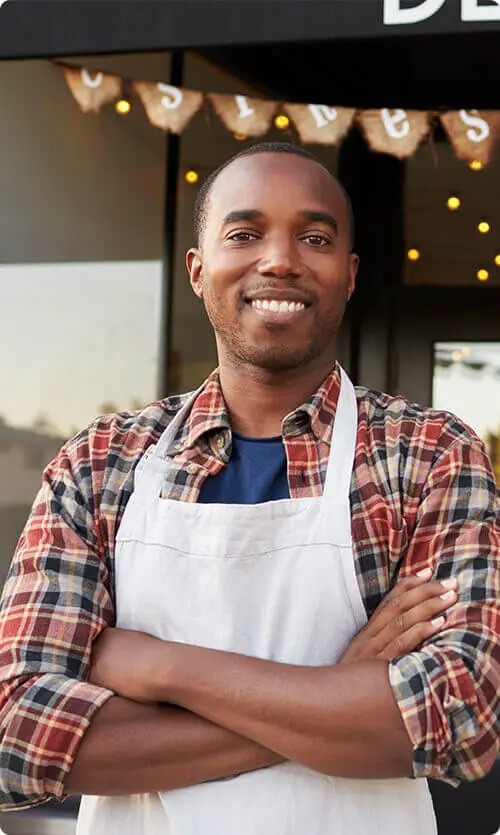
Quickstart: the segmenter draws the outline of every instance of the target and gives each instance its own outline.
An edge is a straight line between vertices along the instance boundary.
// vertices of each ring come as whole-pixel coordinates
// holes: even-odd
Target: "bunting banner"
[[[149,119],[154,126],[178,134],[182,132],[192,118],[202,105],[203,96],[201,92],[178,88],[164,83],[138,82],[133,82],[133,87],[141,99]]]
[[[500,112],[493,111],[461,110],[441,114],[440,120],[452,144],[457,157],[464,160],[476,159],[486,165],[490,162],[493,155],[495,143],[500,134]]]
[[[210,93],[206,96],[211,102],[216,113],[229,131],[241,137],[259,137],[267,133],[270,128],[272,118],[278,106],[277,102],[251,98],[241,95],[231,95]]]
[[[102,106],[118,98],[122,88],[122,81],[119,77],[96,71],[90,71],[84,68],[80,69],[68,67],[63,67],[63,72],[70,90],[84,113],[92,112],[98,112]]]
[[[371,109],[361,112],[358,119],[366,139],[371,149],[377,152],[388,153],[402,159],[412,156],[420,144],[429,135],[431,124],[432,114],[426,112],[383,108],[378,110]]]
[[[284,107],[285,113],[289,115],[296,128],[301,140],[305,143],[313,143],[329,145],[337,145],[346,134],[351,126],[356,112],[356,108],[332,107],[327,105],[313,104],[296,104],[286,103]]]
[[[441,124],[458,159],[477,160],[486,166],[493,157],[500,134],[500,111],[464,109],[439,113],[433,110],[421,111],[398,108],[363,109],[325,104],[283,102],[250,97],[242,94],[208,93],[176,87],[165,83],[127,79],[92,69],[70,66],[54,61],[62,69],[68,86],[83,112],[98,112],[104,105],[117,101],[126,89],[135,92],[141,100],[151,125],[179,135],[195,116],[207,103],[226,128],[239,139],[264,136],[275,125],[284,130],[294,129],[302,143],[338,146],[354,124],[359,126],[371,150],[404,159],[413,155],[417,149],[430,135],[435,126]]]

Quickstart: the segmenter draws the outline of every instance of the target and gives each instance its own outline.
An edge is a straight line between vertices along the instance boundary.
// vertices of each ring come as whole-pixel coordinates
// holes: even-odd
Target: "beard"
[[[307,365],[322,355],[330,354],[333,362],[335,354],[335,337],[344,311],[332,310],[318,320],[312,321],[303,338],[299,340],[290,326],[260,324],[259,333],[252,339],[251,332],[242,324],[242,319],[245,315],[245,307],[238,308],[235,315],[225,316],[222,301],[210,294],[204,298],[207,315],[215,331],[219,353],[232,362],[261,369],[268,372],[292,371]],[[288,329],[290,333],[290,339],[285,335]]]

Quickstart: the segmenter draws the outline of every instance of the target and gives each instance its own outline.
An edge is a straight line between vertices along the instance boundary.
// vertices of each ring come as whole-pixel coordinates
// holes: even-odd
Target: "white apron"
[[[341,387],[323,496],[309,499],[284,499],[256,505],[200,504],[159,498],[162,484],[169,462],[165,455],[196,396],[187,403],[166,430],[155,448],[151,447],[136,466],[134,491],[127,505],[115,542],[117,626],[146,632],[160,638],[300,665],[328,665],[336,662],[352,638],[367,621],[355,573],[352,548],[349,498],[357,428],[357,406],[353,386],[342,370]],[[116,797],[83,797],[76,835],[324,835],[436,835],[436,826],[430,794],[425,779],[358,780],[328,777],[296,763],[289,762],[230,778],[161,793]]]

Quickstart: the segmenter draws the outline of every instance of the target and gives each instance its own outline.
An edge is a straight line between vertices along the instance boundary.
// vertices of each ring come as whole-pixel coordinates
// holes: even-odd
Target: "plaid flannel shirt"
[[[390,682],[413,747],[413,776],[434,777],[454,783],[482,777],[494,763],[499,737],[500,664],[499,566],[500,536],[495,478],[482,441],[454,415],[420,407],[404,399],[357,387],[358,431],[350,495],[354,557],[362,597],[369,617],[397,579],[430,566],[437,578],[458,577],[460,601],[449,611],[444,629],[415,651],[389,664]],[[113,573],[115,535],[132,489],[134,465],[149,446],[157,441],[188,395],[182,395],[156,402],[135,413],[106,415],[66,443],[44,472],[42,484],[15,553],[0,605],[0,807],[6,810],[39,804],[51,797],[64,798],[64,783],[89,722],[112,693],[86,682],[92,643],[104,627],[114,624]],[[216,370],[208,379],[169,450],[173,461],[163,487],[164,497],[196,502],[203,479],[225,467],[231,456],[231,429]],[[281,422],[291,498],[317,496],[322,492],[340,384],[337,366],[315,394]]]

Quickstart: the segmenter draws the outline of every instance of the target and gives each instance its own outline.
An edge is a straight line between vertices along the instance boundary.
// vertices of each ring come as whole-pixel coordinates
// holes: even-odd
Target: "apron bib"
[[[323,495],[306,499],[285,499],[256,505],[198,504],[160,498],[161,487],[170,464],[166,454],[181,422],[185,420],[198,391],[193,395],[162,435],[156,447],[150,447],[136,467],[133,491],[117,533],[115,559],[117,626],[149,633],[161,638],[293,664],[319,666],[334,664],[366,620],[353,559],[349,497],[356,441],[357,409],[354,387],[341,369],[341,386]],[[117,797],[83,797],[76,835],[286,835],[402,835],[433,835],[437,832],[430,793],[425,779],[355,780],[325,776],[296,763],[289,762],[226,779],[159,793]]]

